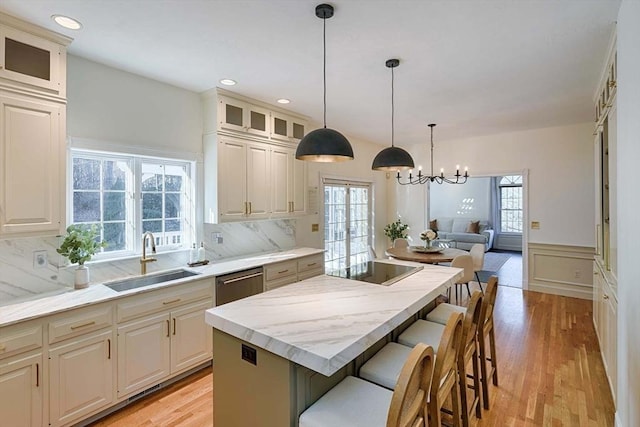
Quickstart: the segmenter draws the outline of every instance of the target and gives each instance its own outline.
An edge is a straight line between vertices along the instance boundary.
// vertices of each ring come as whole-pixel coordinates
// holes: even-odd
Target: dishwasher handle
[[[252,278],[257,277],[263,276],[263,272],[260,272],[245,276],[242,276],[226,280],[221,280],[220,283],[224,285],[244,280]]]

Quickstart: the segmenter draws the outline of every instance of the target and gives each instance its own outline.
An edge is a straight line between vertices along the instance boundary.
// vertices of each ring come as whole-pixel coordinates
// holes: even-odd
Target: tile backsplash
[[[0,240],[0,306],[31,299],[37,296],[65,292],[73,287],[74,273],[75,266],[66,266],[66,260],[56,253],[62,237],[47,237],[21,238]],[[296,221],[291,219],[219,224],[204,224],[203,235],[200,240],[204,242],[208,260],[212,262],[246,255],[292,249],[296,246]],[[122,259],[89,263],[92,284],[129,276],[140,274],[139,256]],[[155,255],[158,261],[147,265],[150,272],[186,266],[189,257],[188,250]],[[34,251],[46,251],[47,265],[42,268],[34,268]]]

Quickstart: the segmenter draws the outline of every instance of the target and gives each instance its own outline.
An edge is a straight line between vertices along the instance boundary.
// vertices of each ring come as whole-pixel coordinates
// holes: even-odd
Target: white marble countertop
[[[103,284],[91,284],[88,288],[79,290],[70,289],[65,292],[28,301],[0,307],[0,327],[40,317],[132,295],[208,278],[252,268],[325,252],[321,249],[309,248],[298,248],[279,252],[257,254],[234,259],[211,263],[205,266],[190,268],[184,267],[199,274],[185,278],[161,283],[121,292],[114,291]]]
[[[324,275],[319,276],[207,310],[205,314],[205,322],[217,329],[327,376],[332,375],[368,348],[417,312],[462,277],[462,269],[431,265],[424,265],[423,269],[389,286],[384,286]],[[383,262],[411,265],[417,264],[401,261],[377,260]]]

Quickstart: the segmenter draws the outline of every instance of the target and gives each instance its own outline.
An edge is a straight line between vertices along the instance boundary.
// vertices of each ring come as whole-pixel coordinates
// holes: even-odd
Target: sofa
[[[494,236],[494,231],[491,226],[487,221],[477,220],[470,218],[436,218],[429,221],[429,227],[438,233],[438,239],[451,239],[455,241],[454,247],[465,250],[470,250],[474,244],[480,243],[485,246],[485,252],[492,248]]]

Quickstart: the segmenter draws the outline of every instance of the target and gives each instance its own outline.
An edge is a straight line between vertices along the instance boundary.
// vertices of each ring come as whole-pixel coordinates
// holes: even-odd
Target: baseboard
[[[616,411],[615,414],[614,418],[615,422],[615,426],[618,427],[623,427],[619,415],[618,411]]]
[[[538,292],[551,294],[564,296],[569,297],[591,300],[593,297],[593,291],[591,287],[583,289],[574,286],[568,287],[564,287],[558,284],[534,283],[530,282],[528,286],[528,290]]]

